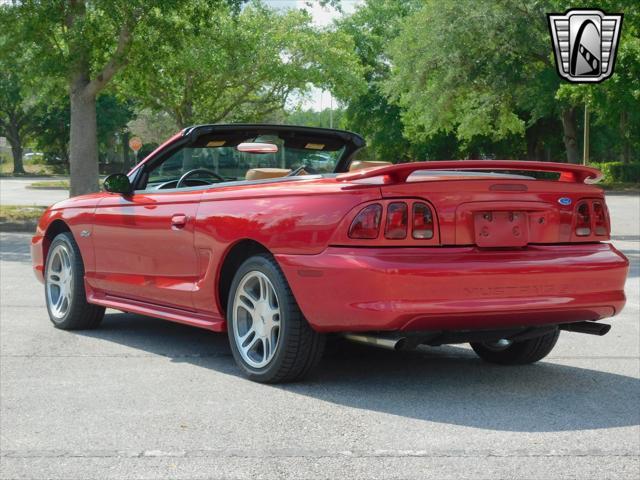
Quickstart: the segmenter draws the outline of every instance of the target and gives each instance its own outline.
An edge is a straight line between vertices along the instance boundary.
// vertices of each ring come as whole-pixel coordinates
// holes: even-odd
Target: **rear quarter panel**
[[[204,193],[197,214],[195,230],[195,244],[199,259],[201,280],[193,298],[196,309],[224,316],[217,298],[217,283],[223,262],[230,249],[240,241],[252,240],[262,245],[274,254],[294,254],[311,255],[319,253],[326,249],[336,229],[345,215],[358,204],[380,198],[379,187],[352,189],[329,180],[303,180],[289,183],[277,183],[258,186],[253,185],[215,189]]]

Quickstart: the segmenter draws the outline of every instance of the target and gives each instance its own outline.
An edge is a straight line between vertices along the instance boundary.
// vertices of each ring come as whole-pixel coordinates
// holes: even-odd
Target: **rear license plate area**
[[[487,211],[485,212],[475,212],[474,217],[475,241],[477,246],[482,247],[519,247],[527,245],[529,237],[527,212],[511,211]]]

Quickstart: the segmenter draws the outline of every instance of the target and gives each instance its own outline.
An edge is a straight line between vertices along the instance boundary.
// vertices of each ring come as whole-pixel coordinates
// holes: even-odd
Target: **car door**
[[[127,195],[114,193],[108,194],[99,202],[94,215],[93,242],[95,254],[95,271],[87,273],[87,280],[98,295],[109,295],[166,307],[193,310],[192,293],[198,277],[198,264],[194,244],[194,228],[197,209],[202,193],[202,186],[208,185],[207,181],[194,179],[179,181],[185,174],[194,171],[194,161],[202,161],[202,152],[181,148],[161,157],[158,161],[144,168],[143,182],[136,183],[134,192]]]
[[[93,240],[95,255],[95,272],[87,278],[95,292],[165,306],[184,309],[193,309],[192,293],[198,274],[198,264],[194,247],[194,224],[201,191],[183,191],[175,190],[160,193],[143,191],[127,196],[116,194],[109,195],[100,201],[94,216]]]

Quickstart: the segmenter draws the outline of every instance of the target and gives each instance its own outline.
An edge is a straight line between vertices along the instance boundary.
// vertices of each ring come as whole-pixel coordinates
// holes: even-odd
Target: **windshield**
[[[277,168],[293,171],[303,166],[305,173],[313,174],[332,173],[345,148],[333,151],[318,151],[311,149],[304,149],[290,148],[280,145],[278,153],[270,154],[262,154],[238,152],[235,147],[213,146],[187,147],[176,152],[150,173],[148,187],[178,179],[187,171],[198,168],[202,168],[212,171],[227,181],[244,180],[249,170],[257,168]]]

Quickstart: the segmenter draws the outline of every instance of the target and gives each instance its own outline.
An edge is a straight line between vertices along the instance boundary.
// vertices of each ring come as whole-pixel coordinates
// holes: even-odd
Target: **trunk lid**
[[[357,184],[377,179],[384,199],[420,198],[431,204],[438,221],[441,245],[475,245],[481,248],[521,248],[531,244],[547,244],[609,240],[608,217],[605,235],[601,230],[597,236],[595,226],[591,228],[588,235],[576,236],[577,207],[586,202],[593,215],[593,204],[601,204],[606,209],[602,189],[583,183],[586,179],[596,179],[600,176],[597,170],[581,166],[537,162],[507,161],[494,162],[490,161],[428,162],[399,165],[400,171],[393,172],[393,167],[385,167],[369,171],[365,178],[356,179]],[[542,180],[523,175],[459,171],[466,168],[523,171],[527,170],[557,172],[559,180]],[[457,170],[444,171],[440,165],[444,163],[449,168],[456,166]]]

